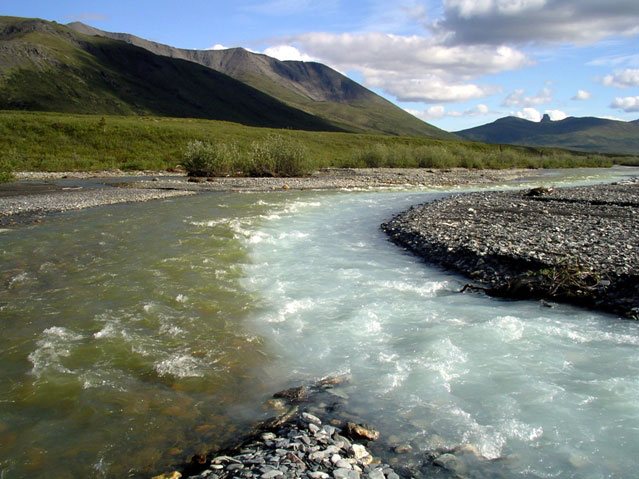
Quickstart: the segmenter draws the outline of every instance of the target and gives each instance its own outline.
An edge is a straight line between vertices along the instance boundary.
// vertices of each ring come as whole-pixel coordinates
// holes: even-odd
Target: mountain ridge
[[[344,131],[317,117],[291,107],[276,99],[227,75],[192,62],[155,55],[147,50],[124,42],[103,37],[87,36],[57,23],[44,20],[15,17],[0,17],[0,109],[52,111],[75,113],[90,113],[136,115],[151,114],[165,116],[202,118],[236,122],[251,126],[329,131]]]
[[[626,122],[595,117],[568,117],[561,120],[553,121],[548,118],[544,121],[536,122],[512,116],[508,116],[487,124],[454,132],[457,135],[470,140],[496,144],[515,144],[527,146],[541,146],[554,147],[591,152],[613,154],[627,154],[636,155],[639,151],[639,120]]]
[[[263,54],[254,53],[240,47],[223,50],[193,50],[177,48],[143,39],[132,34],[107,32],[79,22],[68,23],[69,28],[88,35],[104,36],[123,41],[146,49],[156,54],[195,62],[226,74],[263,92],[293,107],[319,117],[339,128],[352,132],[432,137],[437,138],[460,139],[454,135],[422,121],[385,99],[329,67],[318,62],[281,61]]]

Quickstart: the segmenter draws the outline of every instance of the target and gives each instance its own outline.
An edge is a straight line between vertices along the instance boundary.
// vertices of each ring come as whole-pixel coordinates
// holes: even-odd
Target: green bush
[[[4,162],[0,165],[0,183],[6,183],[11,182],[15,180],[15,175],[14,177],[13,171],[11,167],[8,163]]]
[[[281,135],[269,134],[264,140],[253,142],[247,159],[244,163],[244,172],[250,176],[263,177],[271,177],[275,176],[284,177],[304,176],[312,173],[315,169],[315,163],[311,158],[306,147],[299,141]]]
[[[189,141],[182,163],[189,176],[207,177],[220,176],[225,176],[232,173],[238,162],[239,158],[236,146],[233,144],[219,143],[213,144],[199,140]]]

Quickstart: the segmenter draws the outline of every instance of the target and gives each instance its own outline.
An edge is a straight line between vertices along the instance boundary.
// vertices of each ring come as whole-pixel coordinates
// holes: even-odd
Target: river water
[[[350,374],[349,409],[382,430],[382,439],[411,444],[414,452],[471,445],[483,456],[469,477],[498,475],[527,478],[635,478],[639,438],[639,324],[568,306],[543,307],[539,302],[513,302],[457,292],[465,282],[461,277],[427,265],[389,242],[378,225],[411,205],[441,197],[448,191],[396,189],[383,191],[279,192],[264,194],[210,194],[146,203],[111,206],[57,215],[40,224],[0,231],[0,326],[0,478],[147,477],[167,470],[194,454],[234,440],[250,422],[267,414],[260,405],[275,391],[333,375]],[[571,184],[615,180],[637,169],[550,171],[540,183]]]

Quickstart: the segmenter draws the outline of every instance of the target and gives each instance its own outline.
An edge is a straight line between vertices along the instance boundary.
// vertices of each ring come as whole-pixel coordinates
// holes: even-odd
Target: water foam
[[[36,342],[37,348],[27,356],[29,360],[33,365],[31,373],[39,378],[42,374],[51,369],[64,373],[72,373],[70,369],[63,365],[63,359],[69,357],[75,345],[84,338],[83,336],[63,327],[57,326],[45,329],[42,333],[42,338]]]
[[[155,368],[159,376],[166,376],[170,375],[181,378],[192,377],[202,377],[203,373],[201,370],[202,366],[201,361],[188,354],[182,353],[178,353],[155,364]]]

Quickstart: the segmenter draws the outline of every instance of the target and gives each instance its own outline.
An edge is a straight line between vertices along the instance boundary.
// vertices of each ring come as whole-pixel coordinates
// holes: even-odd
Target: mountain
[[[492,123],[468,129],[455,132],[455,134],[470,140],[488,143],[513,144],[531,146],[547,146],[594,152],[620,154],[639,154],[639,120],[631,122],[618,121],[592,117],[570,117],[557,121],[551,121],[549,115],[545,115],[541,122],[535,122],[511,116],[499,119]]]
[[[146,40],[129,34],[106,32],[76,21],[67,26],[80,33],[119,40],[138,46],[158,55],[195,62],[228,75],[269,95],[291,106],[321,118],[338,128],[353,132],[446,138],[455,139],[455,136],[418,119],[397,106],[327,66],[316,62],[281,61],[265,55],[250,52],[242,48],[235,48],[224,50],[192,50],[176,48]]]
[[[317,117],[290,106],[229,76],[189,61],[156,55],[144,49],[124,42],[102,37],[87,36],[57,23],[42,20],[0,16],[0,109],[16,109],[78,113],[137,115],[153,115],[201,118],[230,121],[252,126],[328,131],[335,131],[340,129]]]

